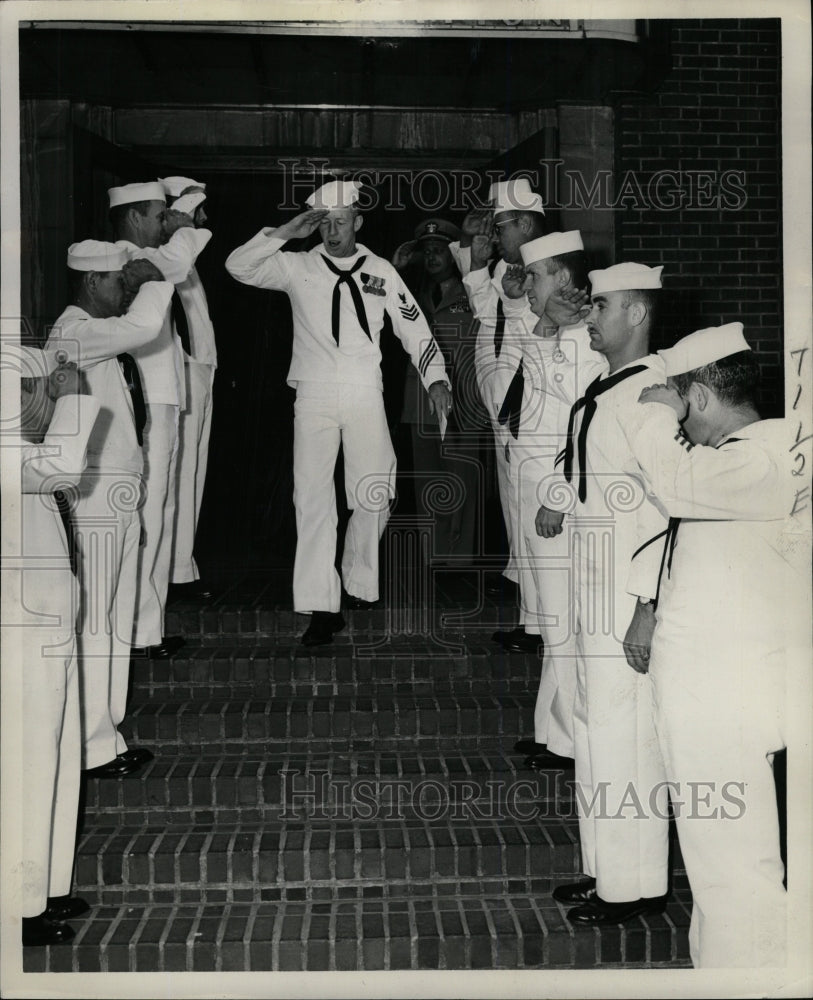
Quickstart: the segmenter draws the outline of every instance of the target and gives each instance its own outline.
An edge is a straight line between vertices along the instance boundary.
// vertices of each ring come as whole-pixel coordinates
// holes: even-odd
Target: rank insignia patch
[[[406,303],[406,296],[402,293],[398,293],[400,302],[399,306],[399,310],[403,318],[413,322],[417,320],[420,315],[420,313],[417,307],[414,303],[408,306]]]

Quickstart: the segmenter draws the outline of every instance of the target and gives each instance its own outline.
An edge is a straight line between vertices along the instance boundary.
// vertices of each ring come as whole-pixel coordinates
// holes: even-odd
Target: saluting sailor
[[[384,411],[379,341],[385,310],[428,391],[430,409],[445,419],[451,407],[451,391],[442,355],[415,300],[392,265],[355,241],[364,219],[358,207],[360,186],[354,182],[330,181],[307,198],[308,209],[277,228],[265,228],[229,256],[225,266],[235,279],[257,287],[286,291],[291,301],[294,327],[293,354],[287,382],[296,388],[294,435],[294,498],[298,533],[293,582],[294,610],[313,616],[302,640],[307,645],[328,644],[345,623],[340,611],[342,581],[353,606],[364,606],[379,599],[379,541],[389,516],[389,502],[394,494],[396,462]],[[343,448],[347,502],[352,511],[345,538],[341,582],[334,568],[337,516],[333,476],[340,443]],[[319,229],[322,244],[307,252],[282,252],[289,239],[307,237]]]
[[[153,754],[141,748],[129,749],[118,728],[126,711],[131,641],[136,600],[138,552],[140,534],[139,505],[143,464],[142,446],[146,407],[137,366],[131,352],[158,342],[173,289],[154,265],[145,260],[128,263],[126,250],[114,244],[87,239],[68,248],[69,287],[72,303],[63,311],[51,331],[45,351],[62,352],[83,371],[91,396],[98,400],[102,410],[89,440],[86,470],[80,482],[74,513],[79,575],[83,592],[81,625],[78,638],[82,711],[83,767],[100,777],[119,777],[139,769]],[[129,290],[138,289],[128,308]]]
[[[760,370],[739,322],[695,332],[661,353],[669,386],[653,386],[640,395],[645,418],[631,445],[651,487],[672,518],[661,578],[649,667],[656,699],[656,723],[668,777],[672,783],[677,828],[693,898],[689,948],[695,967],[783,966],[788,914],[772,765],[773,754],[786,746],[787,659],[809,648],[809,621],[799,609],[799,596],[809,593],[810,515],[800,510],[797,450],[792,447],[797,428],[787,419],[761,420],[753,401]],[[801,445],[802,467],[810,461],[810,445]],[[702,790],[693,805],[692,782]]]
[[[654,496],[643,487],[643,476],[629,442],[647,416],[637,400],[643,388],[663,379],[663,360],[648,353],[650,335],[655,322],[662,269],[627,263],[591,272],[592,306],[587,322],[592,350],[605,356],[609,370],[593,380],[571,409],[563,464],[564,480],[571,485],[572,522],[568,526],[576,574],[574,625],[576,629],[577,689],[573,726],[582,864],[588,879],[553,890],[559,902],[581,904],[567,914],[572,922],[588,925],[622,921],[664,908],[668,881],[668,831],[664,771],[655,731],[650,678],[639,670],[648,656],[649,631],[668,519]],[[552,476],[539,490],[547,501],[537,523],[548,538],[563,530],[560,515],[552,510],[556,479]]]

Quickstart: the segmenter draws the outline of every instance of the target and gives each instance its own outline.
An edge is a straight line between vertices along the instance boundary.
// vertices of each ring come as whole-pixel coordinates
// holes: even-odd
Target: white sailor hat
[[[578,230],[551,233],[528,242],[519,247],[523,262],[526,266],[537,261],[584,249],[582,238]]]
[[[359,200],[361,185],[354,181],[330,181],[312,193],[306,200],[306,205],[310,208],[325,210],[336,210],[350,207]]]
[[[525,178],[518,178],[510,180],[492,183],[488,198],[495,214],[508,211],[527,211],[545,214],[541,196],[531,191],[529,179]]]
[[[667,377],[678,375],[709,365],[733,354],[752,350],[743,333],[743,323],[733,322],[717,327],[706,328],[692,333],[683,338],[672,347],[657,351],[663,360]]]
[[[602,270],[596,270],[589,272],[589,278],[593,295],[604,294],[608,292],[645,289],[658,289],[662,288],[661,275],[664,266],[651,267],[633,262],[625,262],[614,265]]]
[[[162,183],[156,182],[133,183],[108,189],[110,208],[121,205],[147,201],[166,201],[166,196]]]
[[[48,377],[59,365],[67,360],[67,354],[64,350],[52,351],[47,352],[39,348],[26,345],[8,344],[4,347],[3,356],[3,365],[17,372],[21,378],[39,378]]]
[[[184,176],[173,176],[165,178],[158,178],[166,194],[174,198],[179,198],[186,189],[191,187],[202,188],[205,192],[206,184]]]
[[[67,265],[71,270],[101,272],[120,271],[128,259],[127,250],[112,243],[88,239],[70,245],[67,252]]]
[[[198,206],[206,199],[206,195],[202,192],[194,192],[182,196],[176,199],[170,206],[172,210],[185,213],[185,214],[192,215]]]

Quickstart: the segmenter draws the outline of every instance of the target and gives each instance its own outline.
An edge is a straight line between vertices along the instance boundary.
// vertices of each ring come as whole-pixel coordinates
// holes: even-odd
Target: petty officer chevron
[[[355,607],[378,600],[379,593],[378,543],[389,516],[389,502],[394,494],[396,461],[385,418],[379,339],[386,312],[427,389],[431,408],[445,419],[451,407],[451,393],[442,355],[417,304],[393,266],[355,240],[364,219],[358,210],[359,184],[331,180],[307,198],[308,209],[277,228],[265,228],[230,255],[225,264],[230,274],[242,283],[286,292],[291,300],[294,328],[292,361],[287,380],[296,390],[294,433],[294,498],[298,533],[293,585],[295,611],[313,615],[302,640],[308,645],[326,644],[345,625],[340,611],[342,582]],[[334,568],[337,516],[333,473],[340,444],[343,450],[347,502],[352,511],[345,538],[341,582]],[[282,252],[289,239],[307,237],[319,229],[322,244],[306,252]]]
[[[689,938],[691,958],[696,967],[783,966],[789,903],[783,880],[772,758],[786,744],[787,659],[807,647],[809,622],[794,612],[794,603],[809,587],[809,539],[807,517],[798,513],[794,426],[787,419],[761,420],[753,402],[760,369],[743,334],[741,322],[695,332],[661,353],[669,386],[653,386],[640,394],[646,418],[631,444],[650,485],[671,517],[669,542],[664,555],[649,666],[656,700],[656,724],[668,778],[673,784],[677,830],[694,900]],[[702,785],[701,805],[691,808],[691,783]],[[810,445],[798,450],[808,463]]]
[[[567,914],[569,921],[582,924],[614,923],[664,908],[668,877],[668,833],[664,770],[655,732],[650,677],[644,672],[661,556],[668,520],[656,497],[644,488],[643,476],[629,442],[647,416],[637,400],[643,388],[663,378],[663,360],[647,351],[656,315],[661,268],[621,264],[590,273],[592,307],[587,323],[592,349],[606,356],[609,372],[597,377],[572,407],[563,459],[564,479],[572,493],[572,521],[569,527],[575,577],[573,619],[576,636],[577,693],[573,724],[582,862],[587,880],[554,889],[555,900],[581,904]],[[539,520],[543,535],[547,531],[544,509]]]

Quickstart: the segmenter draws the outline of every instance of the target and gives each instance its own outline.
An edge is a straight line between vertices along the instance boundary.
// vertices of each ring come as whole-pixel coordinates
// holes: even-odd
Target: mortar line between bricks
[[[251,971],[251,942],[253,938],[254,926],[257,918],[258,908],[256,904],[250,907],[242,940],[243,948],[243,967],[246,972]]]
[[[410,928],[410,965],[411,969],[415,970],[419,969],[418,958],[418,941],[419,937],[414,903],[412,899],[407,898],[407,911]]]
[[[228,901],[223,904],[214,944],[215,950],[215,972],[222,972],[222,960],[223,942],[225,935],[225,931],[231,915],[232,904]]]
[[[499,958],[498,951],[498,939],[497,930],[492,917],[491,911],[487,904],[485,899],[481,897],[479,903],[482,912],[486,921],[488,927],[491,940],[491,968],[497,970]]]
[[[300,953],[299,957],[300,971],[306,971],[308,967],[307,944],[309,938],[311,921],[313,914],[311,906],[308,906],[304,911],[300,936]]]
[[[103,936],[99,944],[100,962],[100,972],[109,972],[107,948],[119,925],[122,921],[126,910],[124,907],[120,907],[107,930]]]
[[[522,946],[523,936],[521,925],[512,900],[510,896],[506,896],[505,899],[507,910],[514,925],[515,934],[514,938],[515,956],[515,962],[518,969],[524,968],[524,951]]]
[[[204,903],[208,901],[208,854],[215,835],[215,830],[213,829],[207,833],[204,841],[201,846],[199,858],[202,893]]]
[[[329,915],[328,928],[328,942],[329,946],[328,971],[337,971],[335,954],[337,937],[336,934],[337,912],[338,907],[335,901],[332,901]]]
[[[358,896],[354,908],[354,913],[356,928],[356,967],[359,971],[364,970],[363,931],[362,906],[358,904]]]
[[[676,936],[677,928],[666,910],[663,915],[670,928],[670,958],[673,962],[677,960],[677,940]]]
[[[535,895],[532,894],[528,896],[532,910],[535,914],[542,930],[543,936],[543,950],[544,966],[550,966],[550,953],[551,931],[538,905]],[[573,942],[572,932],[569,936],[569,966],[572,967],[574,962],[574,940]]]

